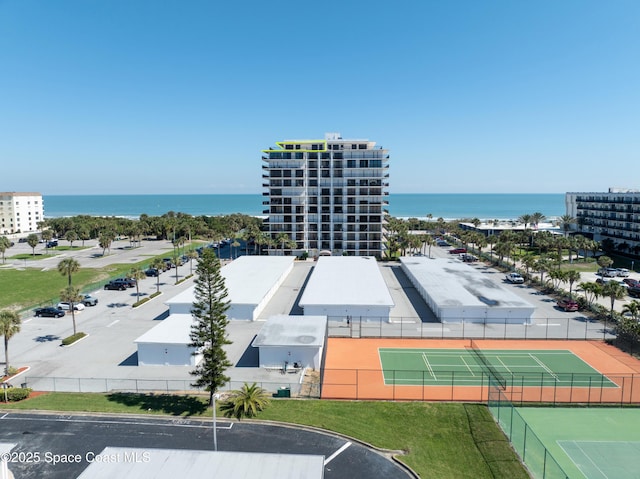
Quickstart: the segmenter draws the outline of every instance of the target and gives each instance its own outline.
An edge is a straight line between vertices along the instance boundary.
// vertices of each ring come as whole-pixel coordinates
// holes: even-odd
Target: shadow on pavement
[[[254,336],[247,347],[235,366],[236,367],[241,367],[252,368],[259,367],[259,348],[251,346],[257,335]]]
[[[141,411],[156,411],[176,416],[188,416],[196,414],[202,414],[207,408],[206,404],[196,397],[192,396],[184,396],[161,394],[157,395],[153,394],[121,393],[113,393],[106,396],[108,400],[128,406],[138,406]]]
[[[120,363],[119,362],[118,366],[138,366],[138,355],[137,351],[136,351]]]
[[[39,336],[35,338],[34,337],[34,341],[42,343],[47,342],[56,341],[62,339],[58,336],[52,335],[46,335],[44,336]]]

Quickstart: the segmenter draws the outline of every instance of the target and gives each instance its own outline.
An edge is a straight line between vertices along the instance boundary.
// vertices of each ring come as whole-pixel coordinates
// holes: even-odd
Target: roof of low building
[[[253,341],[252,345],[255,347],[276,346],[294,346],[319,347],[324,346],[327,320],[326,316],[298,316],[276,315],[269,318],[265,323],[260,332]]]
[[[379,268],[375,258],[366,256],[336,256],[334,257],[319,257],[299,303],[303,307],[307,305],[337,305],[354,306],[368,305],[393,307],[394,303]]]

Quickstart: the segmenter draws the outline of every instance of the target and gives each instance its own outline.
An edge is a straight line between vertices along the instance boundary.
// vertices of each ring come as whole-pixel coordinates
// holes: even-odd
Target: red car
[[[464,248],[457,248],[449,250],[449,254],[460,254],[465,253],[468,251]]]
[[[566,312],[574,312],[579,310],[579,304],[575,301],[571,299],[567,298],[562,298],[557,301],[557,306],[562,309]]]

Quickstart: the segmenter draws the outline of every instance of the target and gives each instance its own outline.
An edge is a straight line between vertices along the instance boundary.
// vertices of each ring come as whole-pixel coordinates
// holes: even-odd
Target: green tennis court
[[[472,349],[426,349],[378,348],[385,384],[390,385],[411,385],[430,386],[457,385],[480,386],[486,383],[489,375],[497,376],[502,385],[524,386],[619,387],[571,352],[566,350],[483,350],[479,351]]]
[[[543,470],[541,456],[533,445],[539,440],[571,479],[624,479],[639,478],[638,459],[640,455],[640,409],[634,408],[538,408],[518,407],[517,412],[530,429],[528,437],[519,422],[512,427],[511,435],[515,437],[514,446],[524,458],[530,469]],[[521,447],[525,442],[525,436],[528,446]],[[537,466],[529,461],[540,462]],[[546,474],[550,477],[557,477],[557,475]]]

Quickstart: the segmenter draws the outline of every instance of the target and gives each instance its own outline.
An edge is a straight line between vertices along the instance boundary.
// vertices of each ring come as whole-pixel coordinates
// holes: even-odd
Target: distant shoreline
[[[85,215],[94,216],[113,216],[138,219],[143,213],[150,216],[160,216],[171,211],[189,214],[193,216],[215,216],[239,213],[258,217],[267,215],[268,205],[262,204],[269,198],[260,194],[193,194],[183,195],[170,194],[166,195],[43,195],[45,218]],[[548,218],[556,218],[565,214],[565,194],[545,194],[478,194],[464,193],[420,194],[398,193],[388,195],[389,204],[386,208],[391,216],[398,218],[426,218],[430,215],[433,220],[441,217],[446,220],[469,218],[491,221],[496,219],[504,221],[514,220],[523,215],[540,212]]]

